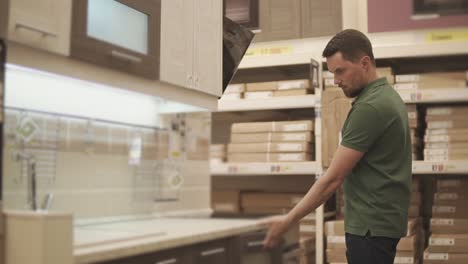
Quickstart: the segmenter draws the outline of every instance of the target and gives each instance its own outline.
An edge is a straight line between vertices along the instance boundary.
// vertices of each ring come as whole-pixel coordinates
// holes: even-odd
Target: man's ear
[[[369,69],[372,63],[370,57],[368,56],[363,56],[360,61],[361,66],[366,70],[370,70]]]

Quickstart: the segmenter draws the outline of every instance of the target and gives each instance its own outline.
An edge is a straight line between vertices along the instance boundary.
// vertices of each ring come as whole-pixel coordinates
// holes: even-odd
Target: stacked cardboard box
[[[434,106],[427,109],[426,121],[427,125],[426,134],[424,140],[425,144],[424,155],[424,160],[431,161],[460,160],[468,160],[468,106]]]
[[[463,71],[458,72],[438,72],[426,73],[395,75],[396,83],[394,86],[395,89],[401,91],[407,90],[428,89],[434,89],[457,88],[467,88],[467,74]]]
[[[227,86],[220,99],[221,100],[239,100],[243,98],[244,96],[245,88],[245,84],[241,84],[243,83],[239,84],[231,84]]]
[[[284,214],[290,211],[302,198],[306,194],[302,193],[290,193],[268,192],[242,192],[241,195],[241,203],[242,211],[247,214],[259,215],[280,214]]]
[[[213,190],[211,193],[211,207],[215,213],[219,213],[223,214],[225,213],[232,214],[236,214],[241,212],[240,199],[240,191],[236,190]]]
[[[408,114],[409,124],[410,129],[411,133],[412,151],[412,156],[413,160],[420,160],[422,157],[421,153],[422,153],[423,144],[422,135],[423,130],[422,129],[422,122],[421,117],[416,106],[416,104],[407,104],[406,106]]]
[[[380,77],[386,77],[389,84],[393,84],[395,83],[395,79],[392,68],[390,67],[379,67],[375,70],[377,70],[377,76]],[[325,88],[338,88],[338,87],[334,82],[334,74],[328,71],[323,71],[322,75],[323,79],[323,83]]]
[[[226,159],[226,145],[224,144],[211,144],[210,147],[210,161],[213,162],[224,162]]]
[[[424,263],[434,264],[439,263],[463,264],[468,263],[468,211],[465,209],[468,202],[468,179],[458,178],[460,179],[438,179],[436,185],[436,192],[434,195],[434,202],[432,216],[430,223],[430,227],[431,235],[429,239],[429,245],[424,254]]]
[[[306,79],[298,79],[296,80],[292,80],[276,81],[266,82],[246,83],[246,91],[244,94],[244,99],[249,99],[270,98],[280,96],[289,96],[310,94],[315,93],[310,84],[310,80]]]
[[[418,263],[422,254],[423,242],[424,242],[422,229],[421,226],[421,220],[418,218],[413,218],[408,221],[408,231],[407,236],[401,239],[397,247],[397,251],[394,263],[409,264],[414,264]],[[345,232],[344,227],[344,221],[342,220],[327,221],[324,228],[326,239],[326,259],[327,263],[347,263],[346,254]]]
[[[315,258],[315,237],[300,237],[299,242],[301,253],[299,257],[299,264],[314,264],[316,263]]]
[[[306,161],[314,160],[314,138],[313,136],[314,124],[313,120],[300,120],[298,121],[277,121],[263,122],[233,123],[231,129],[231,141],[228,145],[228,162],[283,162]]]

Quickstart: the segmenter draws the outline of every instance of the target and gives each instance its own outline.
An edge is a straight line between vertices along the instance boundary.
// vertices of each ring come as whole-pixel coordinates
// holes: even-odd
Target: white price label
[[[413,264],[414,262],[414,258],[412,257],[395,257],[394,263],[405,264]]]
[[[451,246],[455,245],[455,240],[452,238],[431,238],[429,241],[429,245],[436,246]]]
[[[452,206],[433,206],[433,212],[436,213],[455,213],[456,211],[456,207]]]
[[[446,253],[425,253],[424,258],[424,259],[431,260],[447,260],[449,259],[449,255]]]
[[[459,197],[457,193],[436,193],[435,196],[436,199],[439,200],[457,200]]]
[[[438,226],[453,226],[454,224],[454,220],[452,219],[442,219],[432,218],[431,221],[431,225]]]

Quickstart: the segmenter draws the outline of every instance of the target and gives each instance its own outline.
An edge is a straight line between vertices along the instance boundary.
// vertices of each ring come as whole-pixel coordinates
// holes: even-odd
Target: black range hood
[[[240,63],[251,42],[254,37],[254,33],[245,27],[225,17],[224,16],[223,25],[223,93],[232,79],[237,70]]]

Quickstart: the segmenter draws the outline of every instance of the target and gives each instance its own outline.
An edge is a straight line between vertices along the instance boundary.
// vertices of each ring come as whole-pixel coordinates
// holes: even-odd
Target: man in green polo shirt
[[[341,88],[347,97],[354,98],[354,102],[342,129],[342,140],[327,171],[311,188],[301,201],[285,216],[275,218],[269,221],[270,228],[263,245],[268,249],[277,245],[288,228],[329,199],[339,186],[344,182],[346,244],[347,248],[346,254],[349,264],[389,264],[393,263],[399,239],[406,235],[408,212],[410,201],[411,169],[411,140],[406,109],[403,101],[385,79],[377,77],[375,62],[370,41],[364,34],[356,30],[345,30],[332,37],[322,54],[327,60],[328,70],[334,74],[335,83]]]

